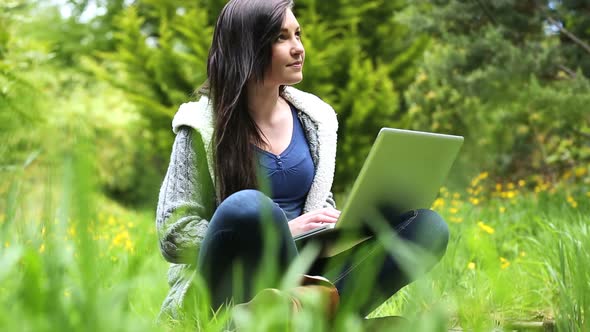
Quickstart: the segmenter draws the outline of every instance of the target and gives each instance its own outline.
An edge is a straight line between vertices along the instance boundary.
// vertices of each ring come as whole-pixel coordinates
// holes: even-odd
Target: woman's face
[[[270,67],[265,76],[264,84],[283,85],[290,85],[298,83],[303,79],[302,70],[305,56],[305,52],[301,40],[301,34],[298,22],[291,10],[287,9],[281,32],[272,46],[272,55]]]

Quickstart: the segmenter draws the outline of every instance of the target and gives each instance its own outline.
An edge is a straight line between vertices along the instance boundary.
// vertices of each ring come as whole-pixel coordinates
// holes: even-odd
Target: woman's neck
[[[268,125],[273,123],[278,114],[281,109],[281,106],[283,102],[279,94],[279,86],[267,87],[260,85],[250,85],[247,90],[248,96],[248,109],[254,121],[260,125]]]

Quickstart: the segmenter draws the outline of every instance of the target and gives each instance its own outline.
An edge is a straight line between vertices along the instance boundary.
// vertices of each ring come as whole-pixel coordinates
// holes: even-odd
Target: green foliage
[[[433,25],[434,19],[424,24],[425,28],[435,32],[439,37],[425,56],[420,72],[405,94],[410,107],[404,121],[409,128],[466,135],[466,144],[462,155],[464,167],[489,169],[500,175],[522,176],[533,173],[553,176],[563,169],[587,163],[589,147],[583,142],[587,141],[589,114],[584,110],[590,98],[589,81],[581,72],[575,78],[560,69],[559,59],[553,57],[562,45],[553,35],[546,33],[540,19],[543,15],[543,7],[523,5],[514,1],[493,1],[485,5],[453,1],[431,7],[432,15],[441,24]],[[410,13],[404,18],[409,22],[417,21],[416,13]],[[478,11],[484,16],[483,20],[472,21]],[[480,6],[484,6],[488,9],[484,13]]]
[[[296,12],[303,30],[307,56],[305,78],[300,88],[317,94],[333,105],[340,117],[340,132],[337,179],[334,188],[341,191],[356,175],[380,126],[392,124],[401,106],[400,89],[410,83],[415,71],[415,61],[426,45],[425,38],[407,39],[408,29],[394,21],[394,12],[406,6],[405,1],[344,1],[335,6],[340,10],[334,11],[323,2],[301,0],[297,2]],[[100,61],[86,59],[86,67],[98,76],[124,91],[127,97],[139,106],[139,110],[153,134],[153,165],[163,173],[171,143],[170,121],[179,104],[190,99],[191,92],[206,79],[206,61],[214,22],[223,2],[183,2],[140,1],[123,9],[114,16],[112,28],[115,44],[115,51],[98,53]],[[391,22],[375,31],[376,23],[384,20]]]
[[[43,94],[33,78],[26,75],[27,71],[34,70],[46,58],[43,54],[44,49],[43,45],[32,40],[17,37],[20,25],[24,22],[30,6],[29,1],[23,0],[0,3],[0,24],[3,28],[0,32],[0,139],[3,143],[0,147],[0,167],[11,169],[30,162],[29,158],[34,158],[35,150],[37,146],[33,143],[35,134],[30,132],[24,128],[34,126],[43,120],[42,116],[35,112],[40,106],[38,98]]]

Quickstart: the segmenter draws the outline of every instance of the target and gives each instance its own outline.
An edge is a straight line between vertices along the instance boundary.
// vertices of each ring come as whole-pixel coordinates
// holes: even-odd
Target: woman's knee
[[[236,229],[234,228],[246,227],[250,228],[259,224],[265,216],[270,215],[274,219],[280,218],[278,212],[283,213],[280,209],[270,198],[260,191],[252,189],[245,189],[237,192],[229,196],[219,205],[212,219],[212,223],[221,223],[225,225],[225,229],[229,228]]]
[[[450,235],[449,229],[447,224],[440,214],[430,209],[418,209],[416,216],[416,221],[418,240],[421,244],[433,254],[437,256],[442,256],[446,251]]]

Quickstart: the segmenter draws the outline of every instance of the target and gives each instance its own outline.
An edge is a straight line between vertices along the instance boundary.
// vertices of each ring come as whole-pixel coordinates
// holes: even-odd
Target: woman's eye
[[[290,35],[282,34],[277,37],[276,41],[282,41],[287,40],[291,37],[288,36]],[[296,38],[301,39],[301,33],[300,31],[296,31],[295,34]]]

